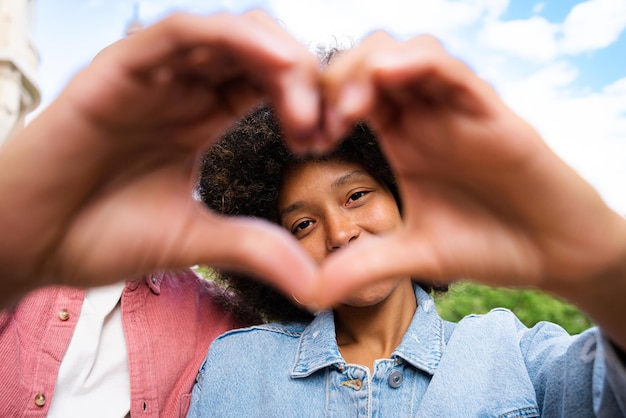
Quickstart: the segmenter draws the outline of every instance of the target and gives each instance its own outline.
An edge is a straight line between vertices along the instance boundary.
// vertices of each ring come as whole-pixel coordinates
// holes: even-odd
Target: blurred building
[[[0,145],[6,139],[11,131],[17,127],[23,126],[25,115],[40,103],[40,92],[36,82],[36,72],[39,62],[38,53],[33,43],[32,34],[35,0],[0,0]]]
[[[139,15],[139,3],[135,3],[134,6],[133,16],[131,20],[127,24],[125,32],[125,36],[129,36],[143,29],[144,25],[140,22]]]

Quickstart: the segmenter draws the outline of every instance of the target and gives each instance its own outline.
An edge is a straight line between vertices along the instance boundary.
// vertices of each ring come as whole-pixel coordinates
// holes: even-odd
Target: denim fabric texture
[[[570,336],[556,324],[542,323],[528,329],[508,310],[496,309],[484,315],[470,315],[456,324],[441,320],[432,298],[415,285],[418,307],[411,324],[402,341],[390,358],[376,361],[373,372],[363,366],[346,363],[338,350],[332,311],[321,312],[310,324],[271,324],[228,332],[214,341],[199,374],[194,388],[188,417],[478,417],[622,417],[626,410],[626,372],[615,351],[596,327],[576,336]]]

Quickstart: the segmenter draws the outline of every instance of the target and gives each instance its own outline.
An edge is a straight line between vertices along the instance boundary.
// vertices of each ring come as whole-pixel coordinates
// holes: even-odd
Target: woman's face
[[[368,240],[371,236],[389,232],[400,226],[402,222],[398,207],[392,193],[378,182],[359,165],[340,161],[313,161],[302,164],[289,172],[280,192],[278,206],[281,225],[295,236],[315,261],[320,264],[331,254],[357,241]],[[397,281],[383,281],[353,294],[344,304],[352,306],[370,306],[385,299],[397,287]]]

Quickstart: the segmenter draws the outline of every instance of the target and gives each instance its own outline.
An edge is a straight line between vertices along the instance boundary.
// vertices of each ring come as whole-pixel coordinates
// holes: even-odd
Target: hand
[[[356,120],[366,119],[376,132],[396,174],[403,203],[404,229],[375,241],[359,243],[329,258],[323,267],[320,302],[331,301],[368,281],[401,275],[409,275],[444,282],[465,278],[491,284],[532,286],[552,291],[584,305],[582,294],[594,287],[614,285],[617,277],[623,290],[626,276],[626,226],[624,220],[605,205],[596,192],[546,146],[537,133],[506,106],[489,85],[480,79],[461,62],[449,56],[434,39],[423,36],[399,43],[383,33],[376,33],[354,49],[337,57],[324,76],[327,129],[336,137],[346,132]],[[600,285],[596,280],[611,277]]]
[[[248,220],[225,219],[209,212],[192,197],[199,155],[224,129],[262,100],[270,100],[280,117],[289,143],[296,148],[308,147],[316,137],[319,115],[319,67],[316,59],[264,13],[254,12],[239,17],[223,14],[206,18],[188,15],[175,15],[103,50],[87,68],[76,76],[57,100],[34,121],[5,144],[0,153],[2,204],[0,208],[0,272],[4,302],[38,285],[57,283],[85,286],[103,284],[161,268],[176,268],[201,263],[254,271],[262,277],[272,277],[277,286],[299,295],[299,289],[307,289],[314,275],[313,264],[290,236],[277,227]]]

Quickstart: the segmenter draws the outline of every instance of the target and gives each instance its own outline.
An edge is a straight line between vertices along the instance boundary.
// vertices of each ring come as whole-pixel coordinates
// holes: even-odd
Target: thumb
[[[185,250],[178,253],[185,258],[186,265],[201,264],[245,274],[258,279],[290,296],[294,296],[299,300],[310,301],[316,288],[318,267],[294,238],[283,229],[268,222],[256,219],[240,217],[229,217],[212,214],[196,220],[191,232],[186,238]]]
[[[437,272],[436,263],[427,247],[411,241],[399,233],[389,235],[369,237],[367,241],[362,241],[331,255],[325,262],[320,271],[318,283],[318,291],[314,298],[315,302],[321,306],[331,306],[339,302],[356,289],[360,289],[382,280],[406,276],[411,277],[426,277],[431,280],[440,276]]]

